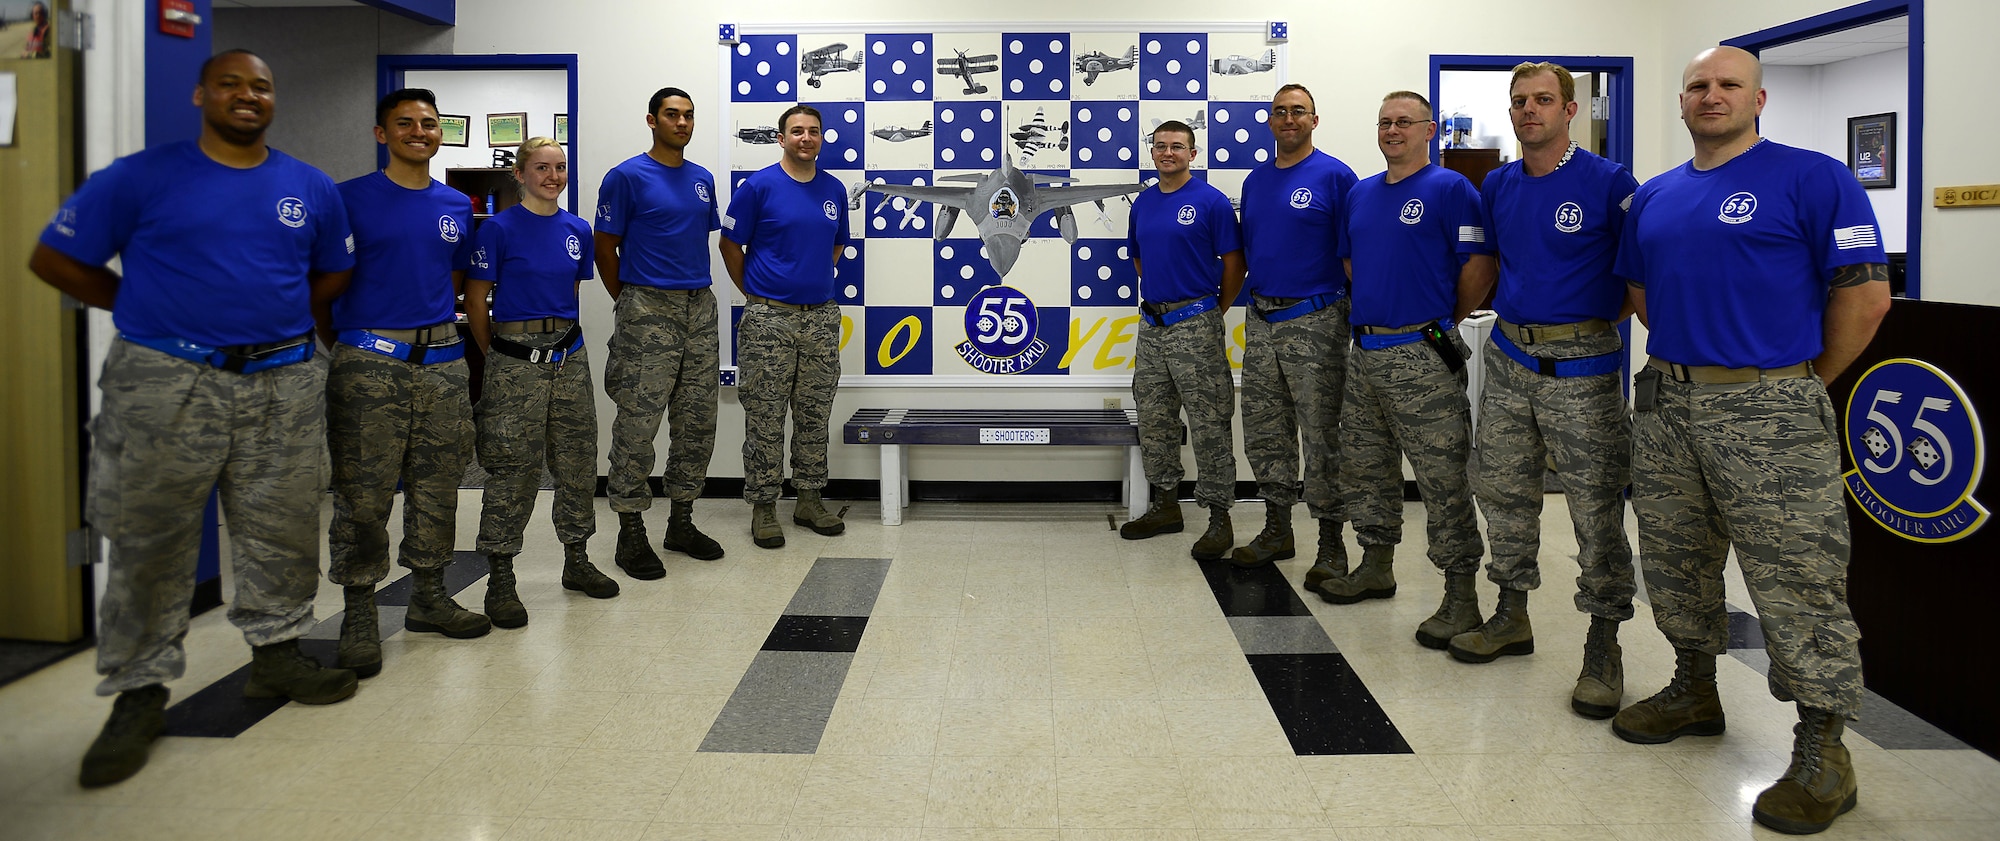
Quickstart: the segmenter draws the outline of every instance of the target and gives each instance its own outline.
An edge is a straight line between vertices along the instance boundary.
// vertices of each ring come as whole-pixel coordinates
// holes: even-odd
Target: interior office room
[[[1983,839],[2000,835],[2000,731],[1983,620],[2000,574],[1981,467],[2000,400],[1981,337],[2000,325],[1991,243],[2000,231],[2000,112],[1990,107],[2000,12],[1990,0],[1644,0],[1469,2],[1070,3],[1027,0],[996,6],[881,0],[710,5],[502,0],[0,0],[0,85],[12,85],[0,166],[5,228],[0,444],[10,490],[0,526],[0,838],[593,839],[1721,839],[1775,836],[1752,819],[1752,803],[1792,762],[1794,705],[1772,698],[1764,634],[1736,560],[1725,577],[1730,640],[1714,674],[1729,725],[1723,734],[1633,745],[1568,704],[1592,618],[1571,606],[1578,545],[1556,473],[1543,503],[1535,652],[1471,665],[1411,640],[1445,585],[1425,554],[1424,507],[1410,482],[1393,597],[1333,605],[1305,587],[1316,525],[1303,504],[1290,510],[1298,557],[1251,569],[1188,557],[1203,515],[1182,483],[1187,532],[1123,541],[1117,527],[1146,508],[1137,447],[1107,437],[1032,447],[978,442],[1050,434],[1048,417],[1131,412],[1138,304],[1122,198],[1040,220],[1004,280],[1038,316],[1039,349],[1012,368],[974,365],[979,295],[1003,284],[967,219],[937,242],[930,207],[861,193],[836,288],[843,322],[825,498],[846,529],[831,537],[792,523],[793,489],[776,505],[788,541],[778,550],[753,546],[733,330],[748,301],[713,260],[723,370],[713,456],[693,520],[726,550],[716,562],[663,551],[665,578],[637,581],[610,564],[620,521],[604,493],[615,406],[602,388],[614,300],[584,281],[579,319],[595,387],[598,475],[590,553],[623,590],[601,601],[565,588],[550,490],[540,492],[517,563],[528,626],[460,640],[402,630],[412,584],[400,565],[381,586],[383,671],[325,707],[243,697],[252,651],[228,616],[235,589],[227,518],[207,512],[185,663],[144,770],[107,788],[80,788],[77,763],[114,706],[97,686],[95,635],[106,560],[83,515],[98,371],[117,339],[110,312],[67,303],[24,265],[51,217],[79,184],[120,157],[197,136],[202,118],[188,96],[203,60],[233,47],[262,55],[277,82],[269,144],[343,182],[384,165],[372,131],[377,97],[398,86],[430,87],[449,126],[430,175],[497,213],[514,201],[507,137],[555,136],[571,173],[557,205],[590,221],[605,173],[651,144],[645,102],[662,86],[687,90],[697,112],[687,159],[710,169],[723,199],[780,152],[761,135],[792,101],[819,102],[829,132],[819,166],[846,182],[921,183],[1013,163],[1094,185],[1150,178],[1143,135],[1166,118],[1195,123],[1196,176],[1235,198],[1272,145],[1263,110],[1280,82],[1307,85],[1319,120],[1313,143],[1367,179],[1385,170],[1374,122],[1387,92],[1421,91],[1458,136],[1432,159],[1486,169],[1521,157],[1503,98],[1513,64],[1547,58],[1578,67],[1577,139],[1646,183],[1694,153],[1676,101],[1689,58],[1722,43],[1763,57],[1762,137],[1847,164],[1868,189],[1897,296],[1873,345],[1828,389],[1842,429],[1887,410],[1915,442],[1910,405],[1887,408],[1874,377],[1897,364],[1930,372],[1963,402],[1970,435],[1936,433],[1966,484],[1944,513],[1951,535],[1910,530],[1917,510],[1868,485],[1858,431],[1842,451],[1865,701],[1844,735],[1861,793],[1824,838]],[[1621,631],[1624,705],[1657,692],[1677,670],[1643,582]],[[484,472],[462,482],[448,590],[476,611],[490,582],[476,547]],[[1232,428],[1235,545],[1267,525],[1238,419]],[[344,594],[322,576],[303,651],[331,664]],[[901,416],[946,417],[972,437],[936,446],[884,445]],[[1224,354],[1241,370],[1246,316],[1228,312]],[[1645,369],[1646,330],[1626,329],[1625,375]],[[53,17],[46,58],[35,56],[31,5]],[[1086,79],[1080,56],[1132,59]],[[657,542],[669,516],[661,499],[644,515]],[[1475,579],[1481,611],[1500,597],[1483,570]]]

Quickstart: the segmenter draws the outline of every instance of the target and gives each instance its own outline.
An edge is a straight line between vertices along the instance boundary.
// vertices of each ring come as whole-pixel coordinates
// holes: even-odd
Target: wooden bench
[[[1135,409],[899,409],[865,408],[857,410],[843,428],[843,443],[880,446],[882,524],[901,525],[903,510],[910,502],[904,445],[1119,446],[1127,448],[1127,470],[1120,497],[1133,519],[1144,513],[1150,497],[1142,466]]]

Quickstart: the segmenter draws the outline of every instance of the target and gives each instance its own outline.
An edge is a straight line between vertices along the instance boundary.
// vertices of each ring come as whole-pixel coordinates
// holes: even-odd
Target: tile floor
[[[1543,552],[1551,583],[1533,597],[1537,653],[1473,667],[1417,646],[1410,633],[1435,606],[1442,586],[1415,544],[1403,544],[1396,598],[1340,608],[1296,589],[1309,560],[1285,561],[1265,576],[1206,570],[1185,555],[1196,532],[1127,543],[1110,530],[1115,506],[916,504],[901,527],[881,527],[874,502],[852,504],[847,535],[827,539],[790,526],[784,550],[751,548],[740,501],[703,500],[696,518],[729,552],[712,564],[669,554],[664,581],[622,581],[620,597],[598,602],[561,589],[545,494],[520,567],[530,626],[461,642],[399,631],[385,641],[387,667],[351,700],[330,707],[251,707],[228,684],[249,653],[219,609],[197,619],[189,636],[189,675],[173,685],[177,728],[237,735],[163,738],[142,775],[112,788],[85,792],[74,784],[76,763],[110,706],[94,696],[89,652],[0,690],[0,839],[282,838],[291,841],[370,839],[952,839],[1098,841],[1225,839],[1729,839],[1771,835],[1748,820],[1751,799],[1787,765],[1792,711],[1768,696],[1754,647],[1720,664],[1729,733],[1650,747],[1627,744],[1567,708],[1587,620],[1570,607],[1567,567],[1574,548],[1560,497],[1550,497]],[[1873,698],[1870,716],[1849,737],[1862,787],[1860,805],[1823,838],[1986,839],[2000,837],[2000,764]],[[1671,674],[1672,656],[1643,606],[1622,633],[1630,701],[1655,691]],[[617,522],[600,499],[595,556],[608,567]],[[322,585],[318,615],[337,618],[339,588]],[[1238,508],[1241,541],[1262,521],[1255,503]],[[460,601],[477,606],[484,579],[460,589]],[[1407,533],[1420,536],[1421,506],[1410,505]],[[475,516],[462,516],[461,546],[471,546]],[[461,513],[477,511],[478,491],[466,491]]]

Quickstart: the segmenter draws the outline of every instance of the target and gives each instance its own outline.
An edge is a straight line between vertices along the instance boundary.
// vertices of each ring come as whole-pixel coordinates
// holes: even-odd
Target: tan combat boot
[[[799,489],[793,516],[794,523],[808,528],[818,534],[825,536],[841,535],[844,531],[844,523],[840,517],[826,510],[822,502],[821,493],[818,489]]]
[[[1477,606],[1475,576],[1473,572],[1460,573],[1447,573],[1443,596],[1439,607],[1433,616],[1421,623],[1415,634],[1416,639],[1423,647],[1442,650],[1446,648],[1453,637],[1478,627],[1481,623],[1479,610]]]
[[[1199,561],[1209,561],[1220,560],[1229,554],[1233,543],[1233,528],[1228,510],[1220,508],[1209,508],[1209,524],[1202,536],[1192,545],[1190,553],[1191,557]]]
[[[1496,612],[1483,624],[1471,631],[1454,636],[1449,642],[1448,651],[1453,658],[1467,663],[1486,663],[1503,656],[1527,655],[1533,653],[1534,647],[1532,628],[1527,608],[1528,591],[1503,588],[1500,591]]]
[[[1139,517],[1124,524],[1120,529],[1122,539],[1133,540],[1147,539],[1161,534],[1178,533],[1184,531],[1184,522],[1174,487],[1154,487],[1149,509]]]
[[[1317,593],[1322,583],[1329,579],[1346,577],[1348,573],[1348,556],[1342,535],[1344,522],[1332,519],[1320,519],[1319,524],[1319,540],[1314,564],[1305,575],[1302,588]]]
[[[1653,696],[1618,712],[1613,720],[1613,732],[1625,741],[1643,744],[1667,743],[1683,735],[1713,736],[1722,734],[1726,728],[1726,721],[1715,682],[1716,657],[1690,648],[1676,648],[1676,673],[1667,686]]]
[[[451,638],[463,639],[483,636],[490,631],[492,624],[486,616],[467,610],[453,600],[446,590],[443,579],[444,567],[412,570],[413,587],[405,618],[405,629],[414,632],[438,633]]]
[[[1622,700],[1622,650],[1617,641],[1618,621],[1593,615],[1584,651],[1582,668],[1572,694],[1571,706],[1575,712],[1587,718],[1602,720],[1615,715]]]
[[[761,548],[772,549],[783,547],[785,543],[785,537],[781,526],[777,520],[775,512],[775,501],[764,503],[753,503],[751,529],[753,544]]]
[[[1336,604],[1351,604],[1370,599],[1394,597],[1397,587],[1393,569],[1394,544],[1363,546],[1363,557],[1360,565],[1345,577],[1331,577],[1320,581],[1318,592],[1322,600]]]
[[[1231,562],[1238,567],[1252,568],[1296,557],[1296,552],[1289,506],[1282,507],[1266,501],[1266,523],[1263,530],[1244,546],[1236,549],[1230,556]]]
[[[1795,739],[1791,763],[1784,777],[1759,795],[1753,808],[1753,816],[1757,823],[1787,834],[1812,834],[1826,830],[1837,817],[1853,809],[1856,805],[1858,788],[1850,754],[1840,740],[1844,724],[1840,714],[1802,707],[1798,708],[1801,721],[1794,727]]]

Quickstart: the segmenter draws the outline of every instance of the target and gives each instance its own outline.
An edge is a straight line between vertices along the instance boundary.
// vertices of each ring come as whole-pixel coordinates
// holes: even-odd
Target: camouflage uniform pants
[[[1401,542],[1403,491],[1401,456],[1409,458],[1426,508],[1427,555],[1437,568],[1448,573],[1476,573],[1483,548],[1469,491],[1470,410],[1465,370],[1451,372],[1430,344],[1422,341],[1369,351],[1356,346],[1348,355],[1348,373],[1342,419],[1342,486],[1359,545],[1393,545]],[[1457,331],[1446,331],[1450,346],[1463,356],[1468,352]]]
[[[753,303],[746,308],[738,326],[739,396],[745,415],[746,430],[742,452],[745,474],[744,499],[752,504],[775,502],[782,491],[786,417],[789,409],[792,431],[790,464],[796,489],[821,490],[828,482],[829,421],[841,373],[839,350],[841,315],[838,305],[827,304],[800,310]]]
[[[327,436],[331,459],[334,514],[328,533],[328,580],[344,586],[373,585],[386,577],[389,567],[387,524],[399,479],[404,490],[403,536],[398,555],[401,565],[414,569],[435,569],[450,563],[455,545],[458,496],[472,445],[471,410],[468,397],[469,369],[462,359],[423,366],[343,344],[334,347],[327,394]]]
[[[640,512],[652,507],[652,492],[647,480],[657,462],[655,445],[663,413],[669,418],[671,440],[663,477],[667,497],[677,501],[693,501],[701,495],[715,442],[719,391],[719,347],[716,300],[711,289],[671,290],[625,284],[614,306],[615,327],[607,346],[605,390],[617,409],[612,429],[607,490],[613,512]]]
[[[1344,298],[1329,307],[1284,322],[1267,323],[1253,311],[1246,318],[1246,338],[1241,397],[1246,454],[1262,498],[1271,505],[1288,509],[1299,497],[1300,450],[1304,451],[1304,494],[1308,510],[1315,519],[1345,520],[1344,506],[1337,491],[1340,456],[1339,428],[1349,343],[1348,300]]]
[[[1184,476],[1180,450],[1181,413],[1184,407],[1197,469],[1195,500],[1205,508],[1227,511],[1233,503],[1236,474],[1231,430],[1235,396],[1223,336],[1223,313],[1212,310],[1164,328],[1142,318],[1138,332],[1132,389],[1137,409],[1143,467],[1149,484],[1154,487],[1177,486]]]
[[[515,555],[521,551],[525,525],[534,508],[544,463],[556,482],[551,516],[558,540],[565,545],[586,541],[595,531],[594,501],[597,458],[597,434],[594,391],[586,351],[581,347],[561,364],[533,363],[494,352],[487,355],[480,403],[475,408],[478,462],[490,473],[484,494],[477,548],[486,554]],[[553,347],[560,334],[556,332],[511,335],[506,338],[533,348]]]
[[[1490,343],[1482,350],[1485,375],[1472,479],[1474,494],[1486,518],[1491,551],[1487,577],[1505,589],[1532,590],[1541,584],[1538,556],[1546,464],[1552,456],[1566,498],[1579,551],[1576,609],[1619,622],[1631,618],[1636,585],[1630,544],[1625,533],[1623,490],[1630,481],[1631,430],[1618,372],[1578,377],[1556,377],[1529,370]],[[1525,346],[1531,356],[1562,359],[1617,352],[1622,346],[1618,333],[1614,332]]]
[[[1689,384],[1663,378],[1655,411],[1636,414],[1634,422],[1634,496],[1646,584],[1657,625],[1672,645],[1722,655],[1728,638],[1723,577],[1726,557],[1732,545],[1760,622],[1770,658],[1769,685],[1776,698],[1853,717],[1860,711],[1862,681],[1858,628],[1847,603],[1848,521],[1839,478],[1840,462],[1832,404],[1819,379],[1808,377],[1741,384]]]
[[[250,374],[231,373],[121,341],[114,341],[101,374],[102,408],[94,421],[86,520],[110,542],[106,591],[99,608],[98,695],[173,681],[185,673],[184,640],[188,627],[204,507],[211,488],[218,489],[229,538],[234,592],[227,615],[253,647],[299,638],[314,626],[312,601],[318,586],[318,508],[324,484],[326,362],[320,358]]]

